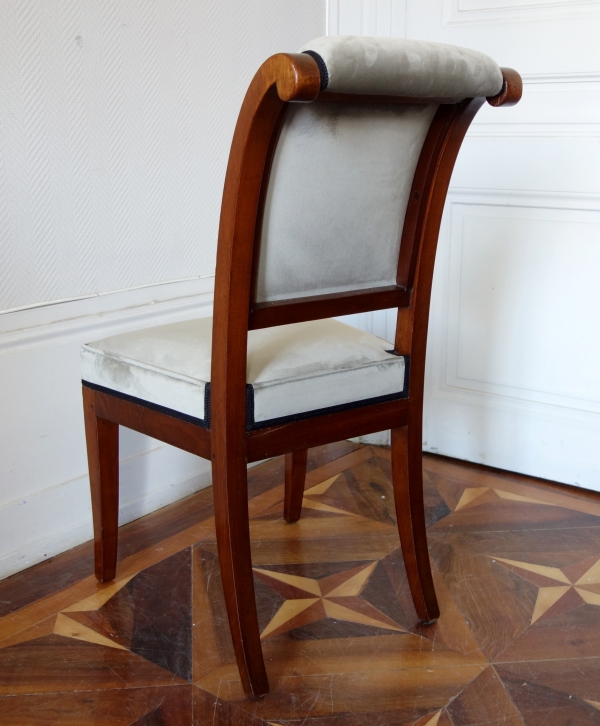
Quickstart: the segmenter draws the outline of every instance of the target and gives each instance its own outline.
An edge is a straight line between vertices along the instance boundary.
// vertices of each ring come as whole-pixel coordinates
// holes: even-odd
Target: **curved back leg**
[[[307,449],[303,449],[286,454],[285,459],[285,484],[284,517],[288,523],[293,523],[299,520],[301,515],[306,473],[307,465]]]
[[[256,605],[252,569],[248,512],[247,469],[245,457],[230,452],[228,457],[214,456],[212,463],[217,543],[223,589],[233,644],[242,684],[247,695],[257,698],[269,692],[269,686],[262,651]]]
[[[439,610],[431,572],[427,541],[424,511],[422,467],[422,441],[420,421],[411,421],[409,417],[409,425],[391,430],[391,450],[392,472],[396,513],[401,544],[408,580],[414,604],[418,616],[424,623],[431,623],[439,617]]]

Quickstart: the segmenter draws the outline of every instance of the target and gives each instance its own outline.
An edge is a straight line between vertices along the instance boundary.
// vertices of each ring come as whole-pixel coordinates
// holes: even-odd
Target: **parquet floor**
[[[302,519],[293,526],[282,521],[283,467],[281,458],[250,471],[250,505],[257,600],[271,693],[260,701],[246,700],[241,689],[230,644],[218,572],[210,489],[123,528],[117,581],[99,586],[92,576],[91,548],[88,544],[0,583],[0,725],[78,725],[345,726],[580,726],[600,723],[600,499],[593,495],[427,455],[424,462],[430,546],[442,616],[434,626],[420,626],[412,607],[395,528],[388,450],[343,442],[311,452]]]

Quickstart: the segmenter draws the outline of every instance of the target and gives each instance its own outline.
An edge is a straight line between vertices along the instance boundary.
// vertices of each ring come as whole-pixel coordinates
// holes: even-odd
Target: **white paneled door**
[[[453,176],[438,249],[429,338],[424,449],[471,461],[600,490],[600,54],[596,40],[600,34],[600,2],[569,0],[340,0],[330,5],[329,32],[401,36],[457,44],[487,52],[501,65],[516,68],[525,80],[523,100],[517,107],[506,109],[483,108],[467,136]],[[389,314],[387,323],[364,321],[385,331],[394,318]]]

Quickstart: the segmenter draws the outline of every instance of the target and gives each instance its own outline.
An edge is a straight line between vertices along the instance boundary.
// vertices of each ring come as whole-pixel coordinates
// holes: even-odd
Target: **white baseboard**
[[[390,445],[390,430],[384,430],[386,431],[376,432],[367,435],[356,437],[349,440],[359,443],[362,443],[368,445]]]
[[[19,542],[18,547],[0,555],[0,580],[89,540],[93,537],[91,508],[88,477],[84,477],[47,488],[28,497],[10,502],[0,508],[0,530],[6,543]],[[176,481],[162,475],[170,463],[177,470],[182,471],[180,452],[168,446],[161,446],[143,455],[135,457],[134,462],[121,462],[122,500],[119,510],[119,524],[123,525],[190,495],[211,485],[210,462],[191,456],[190,469],[196,469],[196,473]],[[23,538],[23,532],[27,532],[27,538]]]

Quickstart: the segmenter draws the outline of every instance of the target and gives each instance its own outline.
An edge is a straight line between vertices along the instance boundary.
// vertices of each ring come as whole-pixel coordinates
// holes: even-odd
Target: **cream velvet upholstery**
[[[497,95],[503,87],[503,78],[499,67],[492,59],[480,52],[456,46],[423,41],[377,37],[347,36],[329,36],[316,38],[301,49],[316,52],[323,60],[327,68],[328,82],[326,90],[341,93],[394,95],[417,97],[431,97],[466,98]]]
[[[302,416],[318,410],[384,396],[401,397],[405,381],[405,359],[386,352],[391,346],[388,342],[335,320],[319,320],[248,332],[247,382],[252,385],[254,414],[250,426],[292,416]],[[206,422],[205,391],[211,376],[212,318],[203,318],[118,335],[85,345],[82,351],[82,376],[84,381]]]
[[[355,104],[317,103],[289,105],[273,161],[264,213],[259,262],[257,301],[261,302],[394,284],[404,217],[415,169],[424,140],[436,110],[437,105]]]
[[[289,104],[274,156],[263,217],[256,300],[264,302],[394,284],[403,223],[414,172],[429,127],[437,109],[436,103],[413,105],[327,102],[322,99],[310,104]],[[441,97],[457,98],[496,95],[502,89],[503,77],[498,65],[483,53],[449,45],[400,39],[341,36],[328,36],[309,42],[304,49],[318,54],[322,76],[327,76],[327,91],[358,94],[399,95],[430,98]]]

